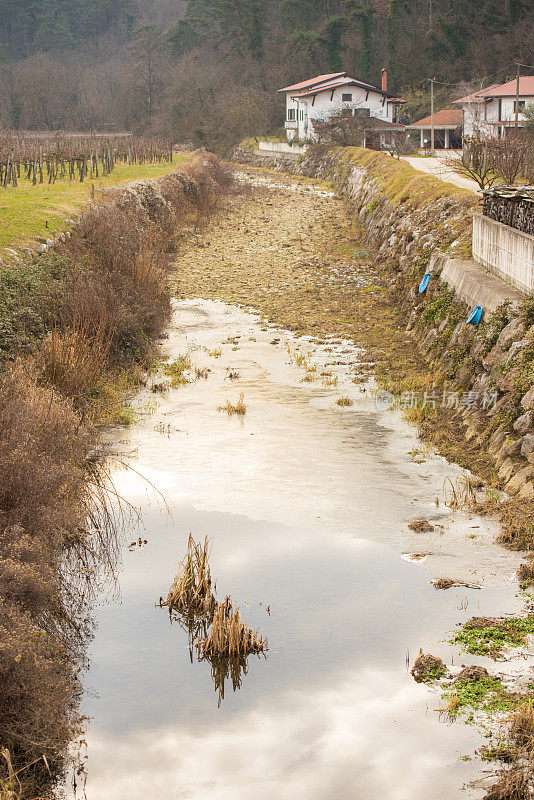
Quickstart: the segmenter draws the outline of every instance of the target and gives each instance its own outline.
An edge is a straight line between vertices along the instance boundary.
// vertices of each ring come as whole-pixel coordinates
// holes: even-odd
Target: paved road
[[[451,167],[443,163],[441,157],[403,157],[402,159],[415,169],[427,173],[447,182],[464,189],[477,193],[479,188],[475,181],[469,179],[455,173]]]

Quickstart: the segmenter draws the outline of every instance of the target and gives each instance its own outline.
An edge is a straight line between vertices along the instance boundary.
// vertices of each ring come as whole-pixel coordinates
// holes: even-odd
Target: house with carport
[[[431,134],[432,126],[434,126],[434,145],[435,149],[461,149],[462,145],[463,113],[461,109],[446,109],[436,112],[433,117],[428,116],[407,126],[407,130],[420,132],[420,146],[422,150],[431,146]]]

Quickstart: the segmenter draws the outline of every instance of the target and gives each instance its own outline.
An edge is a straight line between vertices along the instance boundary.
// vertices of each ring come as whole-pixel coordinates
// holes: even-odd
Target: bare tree
[[[464,137],[464,147],[460,157],[454,156],[449,156],[444,159],[444,163],[459,174],[475,181],[482,190],[489,188],[498,182],[499,176],[495,174],[493,159],[488,149],[486,140],[481,139]]]

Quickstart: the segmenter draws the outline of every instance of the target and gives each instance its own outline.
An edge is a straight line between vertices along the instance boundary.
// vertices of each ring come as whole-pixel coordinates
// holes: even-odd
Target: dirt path
[[[174,281],[178,298],[198,297],[223,300],[258,309],[267,317],[291,330],[317,336],[334,335],[351,338],[368,352],[368,362],[380,362],[382,370],[400,379],[411,373],[427,370],[392,306],[385,301],[388,275],[372,264],[370,254],[363,248],[358,229],[341,200],[336,199],[327,184],[277,174],[265,170],[247,169],[246,176],[250,187],[234,198],[196,238],[189,236],[180,251]]]

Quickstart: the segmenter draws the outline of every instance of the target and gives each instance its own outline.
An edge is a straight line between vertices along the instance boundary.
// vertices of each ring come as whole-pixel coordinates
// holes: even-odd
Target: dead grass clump
[[[510,735],[519,746],[528,748],[530,750],[534,750],[534,710],[532,702],[527,702],[518,709],[515,713],[511,715],[510,723]]]
[[[501,525],[501,531],[496,541],[513,550],[534,550],[534,501],[516,498],[503,501],[493,500],[482,503],[478,503],[475,508],[476,512],[486,515],[496,515]]]
[[[436,589],[441,590],[447,590],[455,586],[455,581],[451,579],[441,578],[433,581],[433,585]]]
[[[336,402],[338,406],[343,407],[350,407],[354,405],[354,403],[350,398],[342,397],[343,398],[339,398]]]
[[[532,768],[525,765],[516,765],[510,769],[504,770],[499,779],[491,788],[484,798],[484,800],[529,800],[531,796],[530,791],[530,784],[532,776]]]
[[[188,552],[180,565],[178,573],[165,601],[161,605],[168,607],[170,614],[175,613],[187,616],[203,616],[210,615],[216,607],[216,602],[212,592],[212,584],[209,563],[210,548],[207,537],[203,545],[196,543],[190,534],[188,542]]]
[[[211,627],[207,637],[197,643],[197,647],[200,657],[211,661],[221,658],[237,659],[245,658],[252,654],[264,653],[268,648],[267,641],[258,633],[249,628],[241,619],[239,608],[234,611],[229,596],[223,603],[218,604],[215,610]]]
[[[243,416],[247,414],[247,409],[244,398],[244,393],[241,393],[238,401],[236,405],[231,404],[229,400],[225,405],[218,408],[219,411],[226,412],[229,416],[234,415],[239,415]]]
[[[417,683],[428,683],[438,680],[446,674],[446,667],[441,659],[430,654],[425,655],[421,649],[419,655],[414,664],[411,673]]]
[[[534,558],[528,562],[521,564],[519,568],[517,573],[518,579],[522,588],[525,588],[530,585],[534,584]]]
[[[434,526],[430,524],[428,520],[424,519],[418,519],[420,520],[415,520],[409,523],[408,528],[413,531],[418,533],[431,532],[435,530]]]

